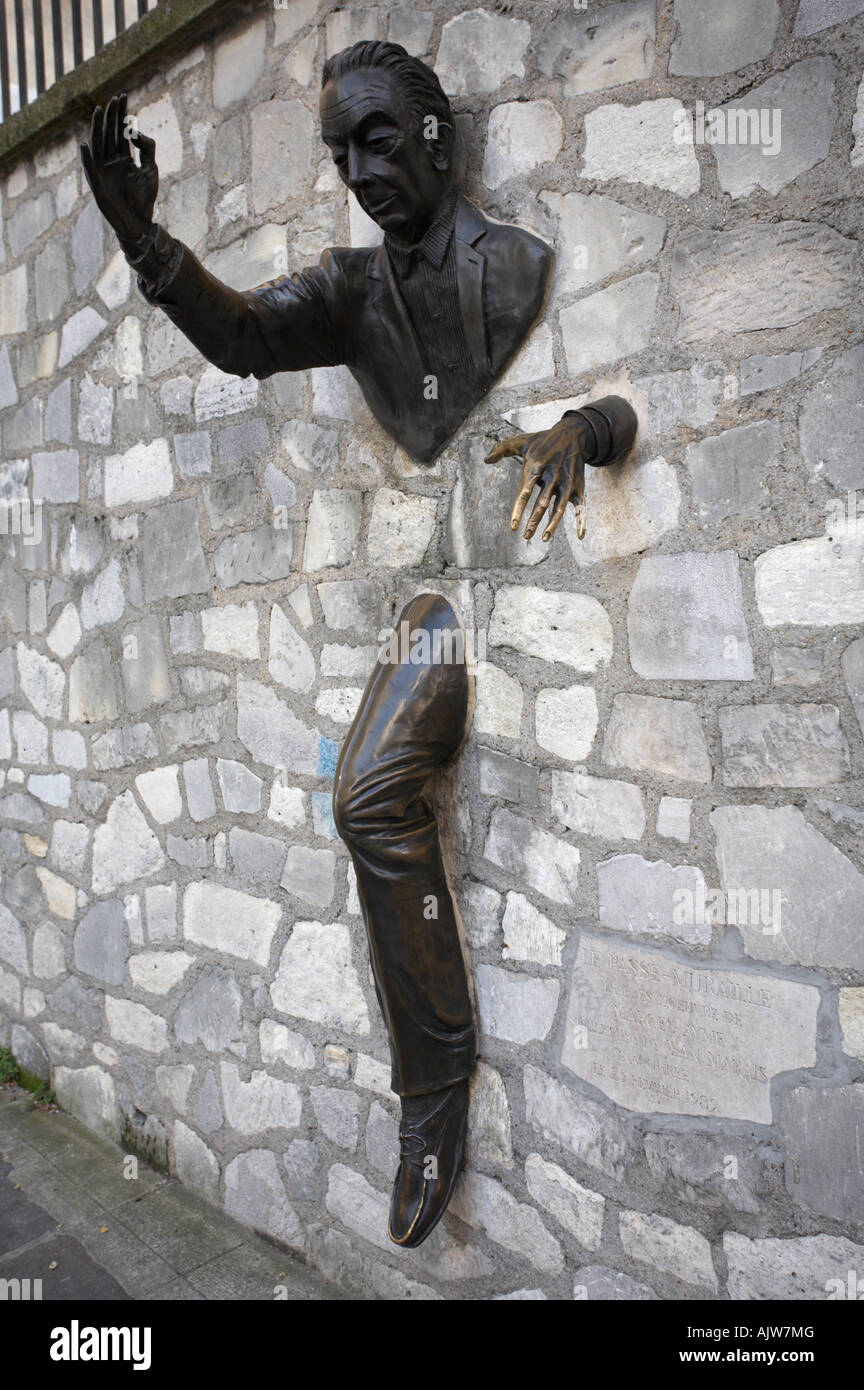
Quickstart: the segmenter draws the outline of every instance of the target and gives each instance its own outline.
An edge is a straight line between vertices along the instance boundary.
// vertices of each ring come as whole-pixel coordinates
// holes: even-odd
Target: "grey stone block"
[[[722,6],[715,5],[712,0],[675,0],[674,16],[678,32],[670,53],[669,74],[695,76],[716,76],[742,68],[767,57],[772,51],[780,14],[777,0],[762,0],[756,7],[747,0],[725,0]]]
[[[680,237],[673,254],[670,288],[678,310],[678,338],[685,342],[708,341],[741,332],[792,326],[822,311],[846,307],[855,294],[854,245],[830,227],[819,222],[789,222],[749,224],[732,231],[690,229]]]
[[[638,674],[650,679],[705,680],[753,680],[752,654],[744,614],[738,555],[731,551],[708,553],[686,552],[676,555],[643,558],[630,594],[627,619],[631,665]]]
[[[144,585],[145,600],[149,603],[162,598],[172,598],[191,593],[205,593],[211,588],[208,568],[201,545],[195,501],[188,499],[150,507],[142,519],[140,531],[140,562]]]
[[[252,531],[237,534],[225,539],[214,553],[214,563],[219,583],[224,590],[242,583],[261,584],[288,577],[293,567],[293,528],[264,525]]]
[[[751,787],[776,786],[821,786],[842,780],[851,773],[849,749],[840,724],[837,706],[810,704],[764,704],[721,708],[719,714],[720,730],[723,753],[723,781],[728,786]]]
[[[799,417],[799,434],[802,452],[813,477],[825,477],[840,490],[854,490],[864,486],[864,362],[864,343],[860,343],[842,354],[833,362],[819,382],[804,397]]]
[[[864,1218],[864,1160],[861,1149],[861,1136],[864,1131],[864,1084],[830,1088],[801,1086],[791,1091],[784,1101],[782,1113],[782,1128],[786,1146],[785,1178],[787,1190],[797,1203],[815,1213],[849,1223],[860,1223]]]
[[[174,1030],[179,1043],[192,1044],[200,1042],[209,1052],[222,1053],[237,1043],[242,1036],[242,993],[236,981],[222,969],[206,966],[179,1003],[174,1016]]]
[[[75,291],[79,296],[85,292],[104,266],[104,247],[105,221],[95,201],[91,197],[74,223],[71,236],[71,245]]]
[[[781,450],[782,440],[780,428],[776,421],[766,420],[738,427],[689,446],[685,454],[685,461],[690,471],[693,497],[702,525],[712,525],[737,516],[755,518],[768,499],[763,484],[767,474],[777,460]]]
[[[94,904],[86,913],[77,927],[74,936],[74,956],[76,967],[87,975],[111,985],[123,985],[125,978],[126,950],[125,945],[126,929],[122,902],[115,899]]]

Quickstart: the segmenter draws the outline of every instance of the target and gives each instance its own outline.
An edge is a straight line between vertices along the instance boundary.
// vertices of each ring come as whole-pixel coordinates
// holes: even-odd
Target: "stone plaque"
[[[659,952],[615,945],[601,938],[583,935],[573,972],[562,1061],[567,1068],[628,1109],[642,1112],[727,1117],[771,1124],[770,1084],[775,1073],[815,1065],[818,991],[812,987],[742,970],[691,965]]]

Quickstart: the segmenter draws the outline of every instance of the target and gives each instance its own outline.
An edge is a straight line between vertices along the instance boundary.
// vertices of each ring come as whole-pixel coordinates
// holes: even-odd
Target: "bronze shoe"
[[[403,1098],[400,1131],[400,1167],[395,1180],[391,1202],[388,1232],[391,1240],[401,1246],[412,1248],[420,1245],[435,1227],[447,1208],[463,1159],[468,1107],[468,1080],[464,1079],[443,1090],[420,1096]]]

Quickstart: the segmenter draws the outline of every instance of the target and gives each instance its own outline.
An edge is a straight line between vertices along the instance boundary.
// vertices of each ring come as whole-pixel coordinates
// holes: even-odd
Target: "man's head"
[[[341,177],[364,209],[383,229],[404,242],[413,243],[420,239],[452,187],[453,120],[449,102],[433,70],[398,45],[368,40],[354,45],[328,59],[323,71],[320,107],[323,139],[330,149]]]

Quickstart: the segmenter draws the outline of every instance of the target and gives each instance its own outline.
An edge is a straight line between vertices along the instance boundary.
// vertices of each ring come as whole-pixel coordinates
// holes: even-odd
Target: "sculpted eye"
[[[367,147],[373,154],[386,154],[391,152],[395,147],[397,138],[393,135],[379,136],[370,138],[367,142]]]

